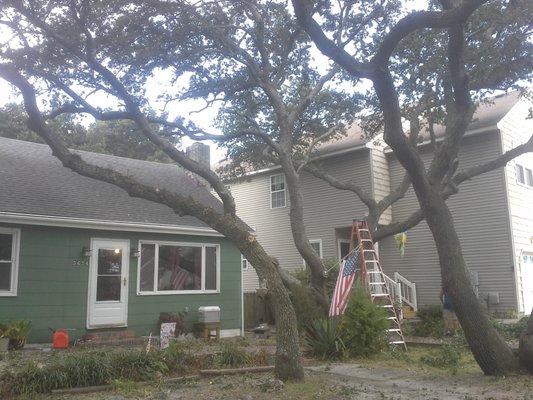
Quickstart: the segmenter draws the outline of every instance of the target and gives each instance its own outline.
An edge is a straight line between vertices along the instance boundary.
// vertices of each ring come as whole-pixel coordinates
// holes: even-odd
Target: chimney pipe
[[[189,158],[193,160],[210,169],[211,165],[210,164],[210,146],[200,142],[196,142],[186,148],[186,153]]]

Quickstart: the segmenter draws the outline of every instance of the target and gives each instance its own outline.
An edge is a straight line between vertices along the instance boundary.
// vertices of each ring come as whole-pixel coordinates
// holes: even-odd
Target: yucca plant
[[[310,321],[304,326],[305,336],[305,342],[308,346],[313,356],[323,359],[331,360],[344,358],[346,351],[346,347],[342,339],[339,334],[337,319],[321,318]]]

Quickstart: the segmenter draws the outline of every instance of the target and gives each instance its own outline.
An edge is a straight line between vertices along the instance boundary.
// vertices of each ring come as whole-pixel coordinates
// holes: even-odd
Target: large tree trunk
[[[254,266],[259,266],[256,270],[260,278],[266,281],[274,309],[274,315],[276,323],[277,343],[275,369],[275,373],[277,377],[283,380],[291,380],[295,381],[302,380],[304,375],[302,366],[296,315],[288,291],[283,282],[279,273],[277,264],[251,236],[249,241],[242,243],[240,249],[249,262]]]
[[[526,329],[522,334],[520,338],[519,347],[519,357],[521,365],[525,368],[530,372],[533,373],[533,309],[528,320],[528,323]]]
[[[295,245],[297,249],[309,268],[311,273],[311,294],[317,303],[326,314],[329,309],[329,299],[326,287],[326,278],[322,261],[320,257],[310,245],[305,226],[303,197],[301,193],[300,182],[300,177],[293,168],[291,161],[284,161],[282,164],[286,179],[290,202],[289,206],[290,210],[289,214],[292,234]]]
[[[437,247],[441,269],[443,290],[451,296],[457,316],[460,322],[471,350],[477,362],[485,374],[492,375],[501,375],[517,369],[517,360],[510,348],[497,332],[490,322],[488,316],[478,300],[472,288],[466,267],[459,238],[455,229],[452,216],[445,202],[438,193],[434,192],[427,198],[418,198],[425,213],[427,223],[431,231]]]

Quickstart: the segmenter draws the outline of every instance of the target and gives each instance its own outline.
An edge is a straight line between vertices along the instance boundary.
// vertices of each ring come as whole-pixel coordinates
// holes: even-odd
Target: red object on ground
[[[69,338],[68,331],[63,329],[59,329],[54,331],[52,336],[53,342],[52,348],[56,349],[65,349],[69,347]]]

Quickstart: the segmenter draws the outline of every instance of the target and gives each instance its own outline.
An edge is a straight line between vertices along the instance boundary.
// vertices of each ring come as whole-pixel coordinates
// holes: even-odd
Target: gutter
[[[491,125],[486,127],[474,129],[466,132],[463,136],[463,137],[467,137],[474,136],[479,134],[491,132],[495,132],[499,131],[499,129],[497,125]],[[423,147],[428,145],[431,144],[431,140],[429,139],[420,143],[419,143],[417,147]],[[391,148],[387,146],[388,147],[384,149],[384,154],[389,154],[393,153],[392,149]],[[442,142],[444,138],[446,137],[442,136],[436,139],[437,142]]]
[[[323,154],[317,156],[312,158],[311,161],[330,158],[331,157],[348,153],[358,151],[364,149],[371,149],[372,145],[370,141],[364,144],[351,147]],[[281,170],[281,165],[273,165],[275,166],[268,167],[261,169],[249,172],[244,174],[236,179],[241,179],[247,177],[258,175],[268,172],[274,171]],[[234,180],[233,178],[228,181]]]
[[[64,227],[86,229],[124,231],[142,232],[149,233],[165,233],[189,235],[204,236],[223,237],[224,235],[210,228],[206,228],[185,226],[143,223],[116,221],[76,218],[31,214],[0,212],[0,222],[5,223],[46,226]]]

